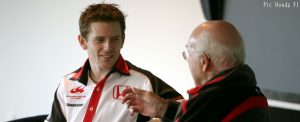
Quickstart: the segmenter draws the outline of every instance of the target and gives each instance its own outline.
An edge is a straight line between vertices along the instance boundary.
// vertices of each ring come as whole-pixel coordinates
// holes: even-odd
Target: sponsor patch
[[[126,89],[126,88],[130,88],[130,86],[122,85],[115,85],[113,88],[113,98],[119,100],[123,100],[121,99],[125,96],[122,95],[122,91]]]

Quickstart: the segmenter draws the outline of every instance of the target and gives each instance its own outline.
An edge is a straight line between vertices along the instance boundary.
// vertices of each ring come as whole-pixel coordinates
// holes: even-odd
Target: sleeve
[[[180,103],[172,101],[169,100],[168,102],[168,106],[164,116],[163,115],[162,121],[166,122],[170,122],[175,120],[176,112],[177,111],[179,106],[180,106]]]
[[[183,99],[182,95],[178,93],[175,89],[170,86],[162,80],[151,73],[150,73],[146,75],[149,77],[147,78],[149,78],[153,88],[153,92],[157,94],[161,97],[167,99],[178,100]]]
[[[48,116],[46,121],[53,122],[66,122],[65,113],[62,111],[66,110],[63,108],[65,107],[63,103],[64,103],[63,96],[62,97],[63,93],[62,86],[61,83],[55,92],[54,99],[52,106],[51,112],[49,116]]]

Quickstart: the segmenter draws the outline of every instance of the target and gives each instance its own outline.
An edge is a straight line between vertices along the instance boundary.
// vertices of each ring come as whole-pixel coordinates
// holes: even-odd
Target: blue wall
[[[274,90],[282,92],[293,93],[300,94],[300,64],[299,66],[300,58],[299,50],[300,42],[300,0],[226,0],[224,12],[224,18],[236,25],[244,39],[246,47],[247,57],[246,62],[252,67],[255,72],[258,83],[262,88]],[[279,1],[279,3],[290,4],[290,6],[282,7],[276,6],[274,5]],[[296,6],[293,5],[295,1]]]

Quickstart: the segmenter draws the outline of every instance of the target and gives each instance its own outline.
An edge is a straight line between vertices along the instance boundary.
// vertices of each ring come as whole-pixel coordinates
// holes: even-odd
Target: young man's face
[[[86,40],[86,47],[91,65],[92,66],[96,66],[101,69],[106,70],[108,70],[112,68],[117,60],[120,54],[120,51],[123,45],[124,39],[122,35],[121,28],[119,22],[115,21],[113,22],[94,22],[90,24],[90,31]]]

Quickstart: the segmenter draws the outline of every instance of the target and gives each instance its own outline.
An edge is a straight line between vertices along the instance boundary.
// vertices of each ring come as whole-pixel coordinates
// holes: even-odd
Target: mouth
[[[110,59],[114,57],[114,55],[110,54],[104,54],[99,56],[101,56],[101,57],[106,59]]]

